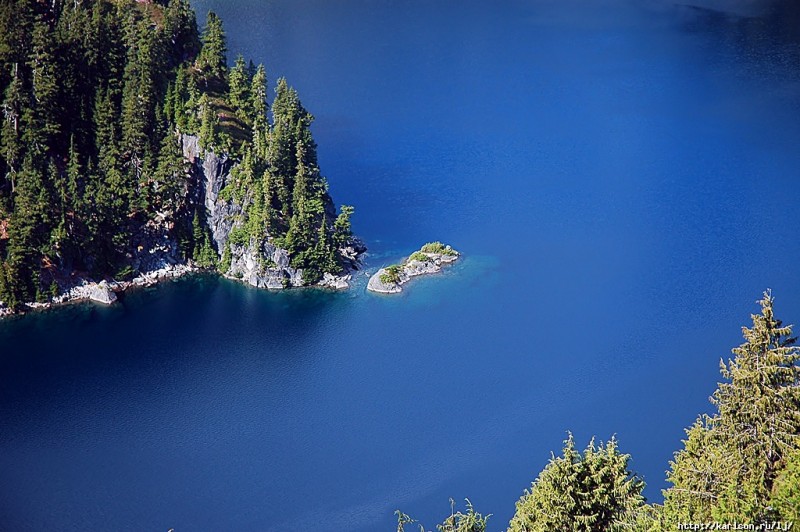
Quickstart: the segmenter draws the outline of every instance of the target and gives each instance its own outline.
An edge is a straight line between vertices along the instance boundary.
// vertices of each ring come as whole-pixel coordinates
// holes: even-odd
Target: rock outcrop
[[[88,299],[94,302],[109,305],[117,301],[117,296],[110,288],[106,280],[93,285],[89,288]]]
[[[192,164],[190,172],[194,180],[201,184],[200,199],[205,207],[207,225],[210,230],[218,256],[222,260],[227,249],[230,254],[230,265],[224,265],[222,274],[228,278],[238,280],[255,287],[276,290],[307,285],[302,269],[292,267],[289,252],[275,245],[268,236],[264,241],[251,238],[247,244],[234,243],[231,239],[232,232],[244,223],[243,214],[251,198],[246,196],[239,200],[219,194],[231,183],[234,164],[226,155],[219,156],[212,151],[201,153],[196,136],[183,136],[184,157]],[[352,272],[361,268],[360,256],[367,250],[364,244],[354,236],[346,246],[338,250],[343,260],[343,271],[341,275],[324,274],[317,286],[339,290],[348,288]],[[335,209],[331,201],[325,208],[328,219],[335,219]]]
[[[460,254],[448,245],[446,246],[438,242],[425,244],[420,250],[412,254],[399,264],[388,266],[380,269],[370,277],[367,286],[368,291],[386,294],[394,294],[402,292],[402,286],[414,277],[438,273],[444,265],[454,262],[459,258]]]

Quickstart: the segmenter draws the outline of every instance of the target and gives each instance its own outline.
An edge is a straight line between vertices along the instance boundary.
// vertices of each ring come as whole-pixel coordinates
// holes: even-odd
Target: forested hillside
[[[9,0],[0,4],[0,89],[3,95],[0,164],[0,300],[13,309],[28,301],[44,301],[69,287],[74,277],[126,279],[147,268],[147,259],[157,253],[225,273],[230,264],[230,245],[247,243],[257,247],[266,242],[285,250],[307,285],[318,281],[324,273],[340,273],[345,262],[340,250],[351,240],[348,206],[337,216],[319,167],[310,127],[313,118],[284,79],[278,80],[273,103],[269,107],[266,69],[238,57],[229,69],[226,40],[220,19],[211,12],[202,33],[187,0],[96,0],[62,1]],[[230,236],[222,250],[206,225],[205,190],[192,173],[184,148],[188,137],[197,135],[201,155],[212,152],[234,161],[221,198],[238,205]]]

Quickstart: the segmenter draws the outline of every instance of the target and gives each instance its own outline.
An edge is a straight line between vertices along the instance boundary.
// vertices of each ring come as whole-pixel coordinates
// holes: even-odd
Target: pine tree
[[[354,212],[354,207],[346,205],[342,205],[340,209],[340,213],[337,217],[334,223],[334,229],[333,242],[336,247],[339,248],[346,246],[352,237],[351,223],[350,219]]]
[[[516,512],[510,523],[509,532],[548,532],[558,530],[577,532],[591,532],[620,531],[633,526],[644,503],[641,493],[645,484],[628,470],[629,455],[622,454],[618,449],[616,440],[612,438],[607,444],[595,446],[593,439],[581,455],[575,448],[571,433],[564,445],[563,456],[553,457],[532,485],[517,503]]]
[[[248,124],[252,124],[252,98],[250,93],[252,81],[246,64],[243,56],[239,55],[236,60],[234,67],[231,69],[229,77],[229,103],[240,120]]]
[[[216,147],[218,140],[217,132],[219,124],[219,120],[217,114],[207,96],[203,94],[200,99],[199,105],[201,110],[201,119],[199,135],[198,135],[201,148],[208,151],[212,150]]]
[[[186,192],[186,179],[187,173],[186,164],[180,144],[179,139],[174,132],[167,132],[162,141],[158,159],[157,167],[153,175],[153,198],[152,203],[159,216],[169,216],[174,215],[180,206]]]
[[[718,427],[739,465],[727,489],[720,497],[718,514],[722,517],[758,518],[763,516],[776,474],[786,457],[800,446],[800,350],[796,348],[791,326],[784,326],[774,316],[772,295],[768,290],[760,302],[761,314],[752,316],[753,327],[741,329],[746,342],[733,350],[735,357],[726,364],[721,361],[721,373],[726,382],[721,383],[711,400],[719,409]]]
[[[777,512],[777,519],[784,521],[789,521],[796,524],[800,522],[800,449],[793,452],[787,459],[785,468],[778,475],[775,480],[773,492],[770,502],[770,506]]]
[[[726,382],[721,383],[711,399],[718,411],[714,416],[702,418],[688,431],[684,449],[677,453],[667,477],[674,486],[665,491],[664,511],[667,521],[674,523],[676,519],[699,520],[711,517],[723,521],[755,521],[771,517],[770,497],[776,480],[790,455],[800,447],[800,350],[796,347],[791,326],[785,326],[774,317],[772,294],[768,290],[759,302],[762,314],[752,315],[753,327],[741,329],[746,342],[733,350],[734,358],[726,363],[721,361],[721,373]]]
[[[487,523],[490,515],[484,516],[480,513],[476,512],[470,500],[466,499],[467,514],[465,514],[460,511],[455,512],[455,501],[450,498],[451,508],[451,514],[445,519],[443,523],[437,526],[438,532],[485,532],[487,528]]]
[[[192,229],[193,251],[192,256],[195,262],[199,267],[209,269],[216,266],[216,254],[213,248],[209,234],[202,221],[198,210],[196,210],[192,222]]]
[[[2,146],[2,158],[5,163],[5,170],[12,174],[19,168],[23,151],[21,135],[22,120],[25,103],[25,95],[19,65],[15,63],[11,80],[5,92],[2,109],[3,115],[3,124],[0,139]]]
[[[312,142],[307,142],[310,135],[309,127],[314,118],[303,107],[295,90],[289,86],[284,78],[280,78],[277,83],[272,109],[273,124],[270,131],[267,161],[272,170],[281,211],[284,218],[288,220],[292,215],[297,198],[293,198],[294,178],[298,170],[297,148],[299,142],[303,141],[304,159],[307,166],[312,167],[316,165],[316,145]]]
[[[267,82],[266,71],[262,63],[260,64],[253,74],[249,94],[251,99],[249,106],[252,115],[253,143],[255,152],[260,159],[267,159],[268,126],[267,117],[268,110],[267,99]]]
[[[39,153],[43,154],[54,148],[61,130],[60,117],[60,102],[59,81],[57,73],[59,67],[56,57],[53,53],[52,37],[49,25],[42,20],[35,22],[32,38],[32,48],[28,61],[28,67],[31,73],[32,91],[30,122],[25,135],[26,142]]]
[[[221,20],[213,11],[208,13],[206,26],[203,32],[202,39],[202,48],[197,59],[197,67],[203,74],[208,82],[211,78],[215,78],[219,80],[224,80],[227,72],[227,61],[226,56],[227,50],[226,39]]]
[[[131,180],[138,183],[143,175],[145,157],[151,156],[150,135],[155,125],[156,90],[154,76],[154,42],[146,20],[138,20],[132,16],[128,28],[129,33],[128,56],[125,66],[122,99],[122,154],[132,170]]]
[[[676,487],[664,492],[664,521],[671,529],[677,522],[703,522],[712,520],[712,509],[720,489],[720,479],[718,473],[727,458],[717,434],[713,429],[716,420],[702,414],[686,432],[687,436],[683,449],[676,453],[675,458],[671,463],[666,479]]]
[[[173,47],[173,59],[177,65],[195,56],[200,49],[200,44],[195,13],[186,0],[170,0],[164,12],[164,31]]]
[[[42,256],[50,233],[49,220],[52,206],[55,202],[43,168],[39,167],[34,160],[33,156],[29,154],[24,161],[19,176],[15,197],[12,222],[9,226],[8,262],[13,278],[13,296],[18,301],[33,301],[40,292],[39,279]]]

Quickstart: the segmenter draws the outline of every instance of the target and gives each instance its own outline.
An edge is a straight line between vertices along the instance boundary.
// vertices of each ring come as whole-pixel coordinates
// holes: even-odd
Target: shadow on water
[[[738,60],[754,65],[779,67],[782,72],[789,71],[796,74],[800,65],[800,6],[797,2],[782,0],[746,2],[747,10],[736,10],[734,5],[681,4],[679,12],[682,16],[684,30],[695,33],[710,34],[717,38]]]
[[[124,294],[118,303],[109,307],[86,303],[73,304],[6,320],[0,323],[0,412],[33,399],[39,402],[47,398],[55,402],[62,393],[74,394],[77,382],[89,385],[111,379],[119,384],[134,378],[145,381],[167,366],[188,368],[213,364],[216,359],[252,356],[254,352],[265,361],[276,364],[300,364],[304,355],[305,339],[313,338],[330,312],[341,313],[349,298],[344,294],[312,289],[272,292],[245,286],[237,282],[210,276],[193,276]],[[113,374],[125,375],[125,379],[114,379]]]

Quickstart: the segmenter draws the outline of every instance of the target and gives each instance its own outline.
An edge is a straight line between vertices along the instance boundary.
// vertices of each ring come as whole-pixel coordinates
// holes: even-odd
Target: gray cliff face
[[[285,288],[303,285],[302,270],[291,268],[289,264],[290,260],[287,251],[268,243],[260,245],[252,238],[248,246],[231,245],[231,253],[232,259],[230,269],[225,273],[226,277],[239,279],[246,283],[256,287],[277,290]]]
[[[222,274],[226,277],[239,280],[255,287],[277,290],[286,288],[304,286],[303,270],[291,267],[288,252],[272,244],[268,237],[264,243],[253,239],[245,246],[229,242],[232,229],[242,225],[242,215],[250,200],[246,197],[241,204],[232,199],[221,198],[220,193],[230,182],[235,163],[225,155],[220,156],[211,151],[206,151],[201,155],[197,137],[185,135],[183,139],[184,156],[190,161],[192,179],[199,184],[197,202],[205,205],[207,225],[210,229],[218,256],[222,256],[227,245],[230,250],[230,267]],[[340,276],[326,274],[319,286],[336,289],[344,289],[348,287],[350,272],[361,267],[360,256],[366,249],[362,242],[355,238],[349,245],[340,251],[345,259],[345,273]],[[331,202],[325,206],[329,219],[335,218],[335,208]]]
[[[225,155],[219,156],[211,151],[206,151],[201,158],[197,136],[183,135],[183,142],[184,157],[191,163],[191,175],[194,181],[198,184],[195,202],[204,204],[206,211],[206,222],[210,230],[218,253],[224,249],[237,216],[242,213],[242,206],[232,201],[227,202],[219,198],[219,193],[228,183],[231,177],[230,173],[235,164]]]

